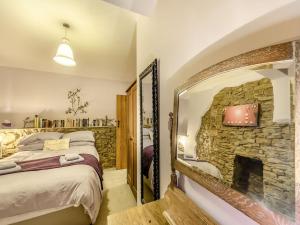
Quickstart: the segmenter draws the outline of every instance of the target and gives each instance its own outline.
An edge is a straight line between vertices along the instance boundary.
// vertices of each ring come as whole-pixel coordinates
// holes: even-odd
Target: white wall
[[[160,156],[161,196],[165,192],[170,180],[170,158],[168,122],[168,113],[173,110],[173,94],[176,87],[189,77],[212,64],[235,55],[275,43],[300,37],[300,18],[299,1],[289,0],[264,0],[241,1],[237,0],[219,1],[215,0],[207,1],[192,0],[188,2],[181,0],[165,0],[159,1],[153,14],[150,18],[140,17],[137,26],[137,69],[138,75],[155,58],[160,58],[160,149]],[[197,185],[191,185],[187,183],[185,188],[187,192],[196,202],[206,206],[205,210],[212,215],[227,215],[226,220],[217,220],[222,224],[232,225],[237,224],[254,224],[252,220],[229,205],[222,200],[216,201],[217,197]]]
[[[208,110],[213,100],[214,95],[216,94],[215,89],[210,89],[205,91],[193,93],[192,92],[189,98],[189,102],[188,106],[186,110],[188,113],[188,118],[187,139],[186,144],[184,147],[184,151],[188,154],[194,155],[196,158],[196,136],[201,125],[201,121],[202,117]]]
[[[144,116],[148,118],[152,118],[152,108],[153,110],[152,103],[152,84],[150,83],[143,83],[143,109],[145,113]]]
[[[80,88],[81,90],[82,101],[88,101],[90,104],[87,109],[88,114],[81,114],[77,117],[84,118],[103,118],[106,114],[111,118],[116,118],[116,94],[124,94],[130,84],[126,82],[111,81],[107,80],[92,78],[87,78],[43,72],[4,67],[0,67],[0,121],[7,119],[11,120],[16,127],[23,127],[23,120],[28,116],[32,117],[37,114],[49,119],[66,119],[65,111],[69,106],[67,95],[68,91],[73,89]]]
[[[287,73],[291,75],[289,76],[287,75],[278,70],[267,70],[259,72],[263,75],[271,79],[272,84],[273,88],[274,99],[274,103],[273,122],[283,123],[290,123],[291,119],[291,101],[290,103],[291,97],[290,98],[291,89],[291,85],[295,79],[294,74],[292,75],[290,71]],[[293,69],[288,69],[291,70]]]

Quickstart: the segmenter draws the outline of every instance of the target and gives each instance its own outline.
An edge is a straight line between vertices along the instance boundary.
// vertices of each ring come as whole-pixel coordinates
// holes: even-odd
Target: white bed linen
[[[25,218],[28,219],[44,214],[45,210],[54,211],[72,206],[77,207],[82,205],[91,219],[92,223],[96,221],[102,200],[102,196],[100,186],[100,180],[95,170],[91,167],[87,165],[72,165],[74,166],[37,171],[24,172],[0,176],[0,224],[3,225],[18,222]],[[0,161],[24,161],[45,158],[53,156],[63,155],[66,153],[85,153],[93,155],[99,160],[99,156],[94,146],[78,146],[62,151],[28,151],[20,152]]]

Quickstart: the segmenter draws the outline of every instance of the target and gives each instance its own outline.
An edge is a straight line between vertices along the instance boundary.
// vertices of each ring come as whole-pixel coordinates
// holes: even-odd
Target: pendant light
[[[67,29],[69,29],[71,25],[64,23],[63,26],[65,30],[65,36],[63,37],[61,42],[59,46],[58,47],[57,52],[53,59],[55,62],[64,66],[75,66],[76,64],[75,60],[74,62],[73,52],[69,44],[69,41],[66,36],[67,36]]]

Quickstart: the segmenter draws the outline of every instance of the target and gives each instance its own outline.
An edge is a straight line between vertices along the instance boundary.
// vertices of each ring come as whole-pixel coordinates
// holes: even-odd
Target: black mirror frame
[[[140,133],[141,137],[140,140],[141,168],[140,172],[141,180],[141,201],[143,204],[145,203],[144,198],[143,175],[142,171],[143,165],[142,154],[143,156],[143,99],[142,95],[143,91],[142,85],[142,81],[148,74],[152,72],[152,103],[153,125],[153,146],[154,150],[153,159],[153,174],[154,178],[153,185],[153,192],[154,200],[160,199],[160,181],[159,158],[160,150],[159,127],[159,91],[158,68],[158,60],[156,59],[140,74],[139,79],[140,113]]]

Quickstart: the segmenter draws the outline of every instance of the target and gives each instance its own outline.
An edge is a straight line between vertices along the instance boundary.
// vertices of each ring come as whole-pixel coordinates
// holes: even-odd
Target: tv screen
[[[259,103],[253,103],[255,104],[251,104],[232,106],[228,106],[224,108],[223,119],[223,125],[230,126],[249,126],[253,127],[258,126]]]

